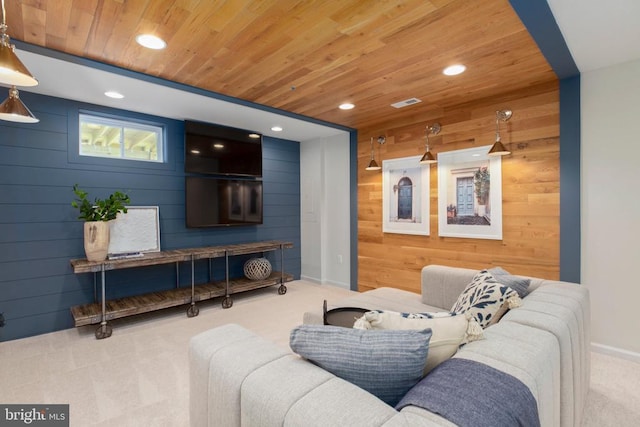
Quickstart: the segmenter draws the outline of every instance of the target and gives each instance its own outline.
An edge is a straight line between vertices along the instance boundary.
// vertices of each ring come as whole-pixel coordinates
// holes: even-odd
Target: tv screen
[[[188,176],[185,181],[185,193],[186,227],[191,228],[263,224],[262,210],[262,181]]]
[[[185,121],[185,172],[208,174],[262,177],[262,135],[244,130],[205,123],[192,121]]]

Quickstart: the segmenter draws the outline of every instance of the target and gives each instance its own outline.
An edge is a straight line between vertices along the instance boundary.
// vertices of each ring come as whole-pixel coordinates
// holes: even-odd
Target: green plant
[[[112,194],[106,199],[95,199],[92,203],[88,199],[88,192],[81,190],[76,183],[72,189],[78,199],[72,201],[71,205],[75,208],[79,209],[80,213],[78,219],[82,219],[86,221],[109,221],[115,219],[119,212],[127,213],[126,204],[130,203],[130,199],[127,194],[117,191]]]
[[[490,189],[490,173],[487,167],[480,167],[474,174],[474,184],[476,197],[480,205],[485,205],[487,201]]]

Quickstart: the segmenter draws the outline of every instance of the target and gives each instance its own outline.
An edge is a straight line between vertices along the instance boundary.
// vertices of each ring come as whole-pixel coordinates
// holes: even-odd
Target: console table
[[[141,257],[109,260],[98,262],[92,262],[85,259],[74,259],[70,261],[74,273],[100,273],[101,293],[100,301],[89,304],[70,307],[76,327],[93,324],[101,324],[94,333],[97,339],[108,338],[112,333],[112,327],[108,324],[109,320],[181,305],[188,304],[187,317],[197,316],[200,312],[195,302],[223,296],[222,307],[226,309],[233,305],[232,294],[275,285],[279,285],[278,292],[282,296],[287,290],[285,283],[293,280],[293,276],[283,271],[274,271],[264,280],[252,280],[245,278],[229,278],[229,258],[233,256],[280,250],[281,265],[284,266],[284,249],[293,247],[292,242],[274,241],[264,241],[251,243],[169,250],[160,252],[146,253]],[[168,290],[106,301],[106,271],[174,263],[176,267],[176,288]],[[225,279],[196,285],[194,264],[196,260],[218,258],[225,257]],[[189,262],[191,266],[191,287],[180,287],[179,278],[179,266],[180,262]]]

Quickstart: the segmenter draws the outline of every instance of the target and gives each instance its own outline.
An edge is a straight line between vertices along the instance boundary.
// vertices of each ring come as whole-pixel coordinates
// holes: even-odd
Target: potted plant
[[[488,200],[490,189],[490,173],[488,167],[480,167],[474,174],[474,185],[476,197],[478,204],[478,216],[484,216],[486,212],[486,205]]]
[[[118,212],[126,213],[127,211],[125,204],[130,203],[130,199],[127,194],[117,191],[112,194],[106,199],[101,199],[95,198],[93,202],[89,201],[87,192],[81,190],[76,183],[72,189],[77,198],[71,202],[72,206],[80,211],[78,218],[84,220],[84,245],[86,256],[89,261],[102,261],[106,259],[108,251],[109,241],[109,221],[116,219]]]
[[[449,218],[453,218],[457,216],[457,209],[455,205],[453,204],[449,204],[447,207],[447,217]]]

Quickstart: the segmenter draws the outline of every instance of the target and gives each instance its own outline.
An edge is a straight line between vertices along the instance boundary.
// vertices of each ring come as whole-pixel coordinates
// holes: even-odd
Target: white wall
[[[582,225],[581,280],[591,291],[592,328],[592,340],[595,349],[617,352],[621,355],[640,360],[640,339],[639,326],[640,282],[638,278],[640,264],[640,59],[631,62],[585,73],[581,75],[581,122],[582,182],[581,199]]]
[[[346,132],[338,136],[301,142],[300,152],[301,164],[301,278],[324,284],[330,284],[350,289],[350,245],[349,136]]]

